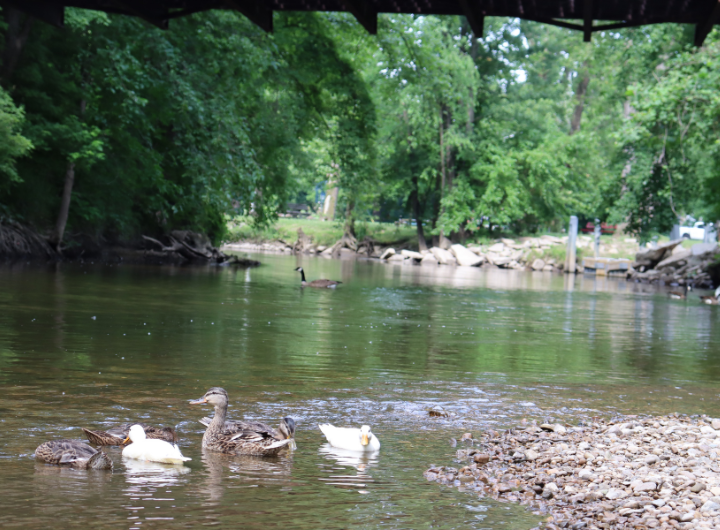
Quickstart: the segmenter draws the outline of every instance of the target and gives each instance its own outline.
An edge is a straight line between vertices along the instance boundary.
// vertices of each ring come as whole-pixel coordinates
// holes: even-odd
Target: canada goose
[[[273,428],[259,422],[246,422],[249,428],[238,431],[226,430],[225,421],[228,405],[228,393],[222,388],[214,387],[209,389],[201,399],[192,401],[189,405],[204,404],[212,404],[215,409],[215,414],[202,439],[202,448],[229,454],[239,454],[265,456],[276,456],[285,446],[291,446],[293,439],[279,438]]]
[[[50,464],[65,465],[80,469],[107,469],[112,470],[113,466],[111,459],[103,452],[96,449],[84,442],[73,440],[56,440],[46,442],[37,447],[35,454],[36,459]]]
[[[301,273],[301,283],[302,287],[328,288],[336,288],[338,284],[343,282],[324,279],[320,279],[309,282],[307,282],[305,276],[304,271],[302,267],[298,267],[294,270]]]
[[[687,296],[687,292],[693,288],[689,285],[685,284],[682,291],[670,291],[668,294],[669,298],[679,300],[685,300]]]
[[[370,430],[369,425],[364,425],[360,428],[339,428],[329,424],[322,424],[318,426],[325,436],[330,445],[336,448],[357,451],[372,452],[380,449],[380,443],[378,439]]]
[[[192,459],[183,456],[178,446],[163,440],[147,438],[145,431],[140,424],[131,426],[126,441],[132,441],[132,444],[124,448],[122,452],[124,458],[128,458],[153,462],[172,464],[181,464]]]
[[[715,291],[714,295],[700,296],[700,300],[704,303],[710,305],[720,305],[720,286]]]

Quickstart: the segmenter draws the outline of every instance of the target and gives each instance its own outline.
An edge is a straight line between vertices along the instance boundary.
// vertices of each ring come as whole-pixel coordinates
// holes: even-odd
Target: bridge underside
[[[447,15],[465,15],[478,39],[482,37],[484,16],[517,17],[581,31],[588,42],[593,32],[660,23],[679,23],[695,25],[695,44],[700,46],[716,22],[720,21],[720,0],[474,0],[156,0],[0,0],[0,4],[11,6],[46,22],[62,27],[64,7],[77,7],[139,17],[161,28],[167,28],[171,19],[211,9],[225,9],[239,11],[264,30],[272,32],[274,11],[331,11],[351,13],[370,34],[377,32],[377,14],[382,13],[397,13]]]

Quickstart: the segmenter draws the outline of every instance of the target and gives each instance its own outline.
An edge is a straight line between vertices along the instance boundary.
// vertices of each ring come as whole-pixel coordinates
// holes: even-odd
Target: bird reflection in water
[[[225,487],[249,487],[273,485],[283,487],[289,487],[293,486],[292,479],[293,457],[292,452],[284,452],[277,457],[263,457],[247,455],[232,455],[209,451],[203,451],[202,460],[207,472],[205,486],[200,488],[200,493],[205,495],[210,503],[220,501]]]
[[[319,479],[327,484],[342,488],[358,489],[362,492],[370,484],[375,482],[371,475],[366,472],[379,464],[379,452],[371,452],[373,453],[352,451],[333,447],[328,444],[324,444],[319,449],[319,454],[329,460],[333,462],[333,466],[324,470],[331,475],[327,478],[323,477]],[[350,467],[354,468],[358,472],[354,475],[346,474],[339,474],[338,471],[345,471]]]
[[[181,477],[190,472],[191,468],[184,466],[158,463],[124,458],[123,463],[125,471],[126,482],[133,487],[141,486],[163,487],[167,487],[180,484],[186,481]]]

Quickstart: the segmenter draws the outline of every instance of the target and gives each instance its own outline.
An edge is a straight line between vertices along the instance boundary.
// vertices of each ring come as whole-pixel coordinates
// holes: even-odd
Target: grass
[[[318,245],[331,246],[343,236],[343,224],[339,221],[324,221],[316,219],[300,219],[282,218],[266,228],[259,228],[252,226],[245,218],[237,218],[229,221],[227,241],[232,242],[243,240],[259,242],[271,241],[280,239],[290,244],[296,241],[298,229],[302,228],[303,232],[312,238],[313,242]],[[361,241],[366,235],[371,237],[382,245],[407,243],[416,241],[416,228],[404,225],[396,225],[392,223],[366,222],[357,222],[356,227],[356,234]]]

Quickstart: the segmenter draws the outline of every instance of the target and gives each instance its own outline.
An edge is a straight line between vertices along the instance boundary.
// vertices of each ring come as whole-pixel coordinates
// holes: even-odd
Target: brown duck
[[[226,419],[228,404],[228,394],[223,388],[213,387],[200,399],[191,401],[189,405],[204,404],[212,404],[215,409],[215,414],[208,426],[202,440],[202,448],[223,453],[243,455],[273,456],[278,454],[284,447],[291,445],[293,438],[280,438],[278,431],[260,422],[230,422],[230,429],[226,428]]]
[[[287,439],[291,440],[290,449],[296,449],[296,445],[294,440],[295,430],[295,423],[293,419],[289,417],[285,417],[281,421],[278,429],[273,429],[260,422],[248,422],[236,420],[226,420],[224,424],[224,431],[236,433],[243,431],[260,430],[271,430],[273,437],[279,440]],[[205,426],[208,427],[212,421],[210,417],[205,417],[198,421]]]
[[[35,454],[35,458],[46,463],[60,465],[64,465],[80,469],[112,470],[113,466],[112,460],[105,453],[94,448],[84,442],[76,440],[56,440],[46,442],[37,447]]]
[[[134,425],[141,425],[146,433],[146,437],[150,439],[158,439],[173,443],[177,443],[178,439],[174,429],[170,427],[155,427],[140,423],[126,423],[114,427],[105,431],[93,431],[85,428],[81,428],[89,441],[94,444],[100,446],[124,445],[128,437],[130,428]]]
[[[298,267],[294,270],[301,273],[301,287],[327,288],[335,288],[343,282],[324,279],[320,279],[309,282],[307,282],[305,276],[304,271],[302,267]]]

